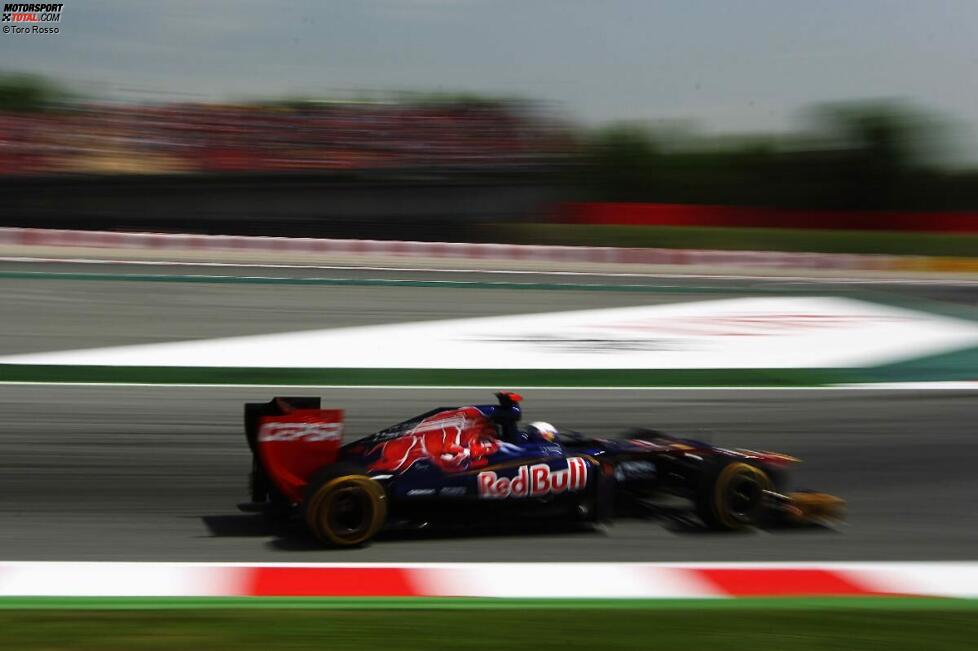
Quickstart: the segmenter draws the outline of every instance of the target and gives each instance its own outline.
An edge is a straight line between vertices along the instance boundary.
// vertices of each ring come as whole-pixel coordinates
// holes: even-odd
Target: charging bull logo
[[[464,409],[442,412],[424,420],[402,436],[379,444],[371,450],[370,455],[379,452],[379,458],[369,466],[369,471],[403,472],[419,460],[426,459],[444,472],[459,472],[486,465],[489,457],[499,450],[499,442],[495,437],[495,429],[482,413],[470,406]]]
[[[477,480],[479,498],[487,498],[491,499],[533,497],[583,490],[587,484],[588,465],[584,459],[577,457],[567,459],[567,469],[552,469],[546,464],[539,464],[531,466],[520,466],[514,478],[498,477],[495,472],[489,471],[479,472]]]

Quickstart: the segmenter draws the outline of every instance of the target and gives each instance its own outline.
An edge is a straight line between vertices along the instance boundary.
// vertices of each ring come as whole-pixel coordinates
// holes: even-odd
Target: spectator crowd
[[[69,173],[150,173],[302,172],[406,168],[470,169],[503,168],[529,168],[549,162],[560,151],[562,139],[551,124],[515,107],[502,104],[433,103],[429,104],[346,102],[291,105],[237,105],[191,104],[145,105],[90,104],[73,106],[56,111],[27,113],[0,113],[0,175],[39,175]]]

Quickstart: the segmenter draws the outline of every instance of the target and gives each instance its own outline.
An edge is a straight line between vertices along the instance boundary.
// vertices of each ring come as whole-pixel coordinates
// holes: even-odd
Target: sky
[[[273,95],[343,95],[355,90],[465,91],[520,96],[551,102],[570,118],[589,124],[615,120],[691,120],[711,131],[780,131],[797,124],[802,107],[824,101],[890,98],[903,99],[957,122],[957,146],[978,161],[978,3],[973,0],[603,0],[286,0],[278,2],[249,0],[66,0],[60,35],[20,36],[0,33],[0,70],[46,74],[88,93],[147,99],[236,99]]]

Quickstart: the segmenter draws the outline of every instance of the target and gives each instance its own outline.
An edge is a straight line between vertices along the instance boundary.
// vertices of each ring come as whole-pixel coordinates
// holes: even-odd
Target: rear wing
[[[319,397],[277,397],[266,403],[246,403],[244,410],[245,435],[252,454],[251,495],[252,502],[278,501],[299,502],[310,477],[320,469],[336,460],[341,444],[343,428],[343,410],[321,409]]]

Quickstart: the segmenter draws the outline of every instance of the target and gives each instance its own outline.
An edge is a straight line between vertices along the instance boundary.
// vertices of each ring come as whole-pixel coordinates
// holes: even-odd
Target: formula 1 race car
[[[501,524],[526,519],[556,518],[573,521],[604,522],[624,509],[653,504],[663,496],[687,498],[701,521],[709,528],[732,530],[778,523],[814,523],[841,518],[845,502],[822,492],[785,493],[788,467],[798,459],[772,452],[719,448],[699,441],[671,437],[653,430],[635,430],[623,438],[594,438],[560,432],[545,422],[521,427],[520,395],[497,392],[497,404],[436,408],[361,439],[342,445],[343,411],[320,408],[320,398],[276,398],[267,403],[250,403],[245,406],[245,433],[253,455],[250,498],[279,512],[301,513],[313,534],[325,545],[347,547],[366,543],[383,528],[423,526],[431,522]]]

